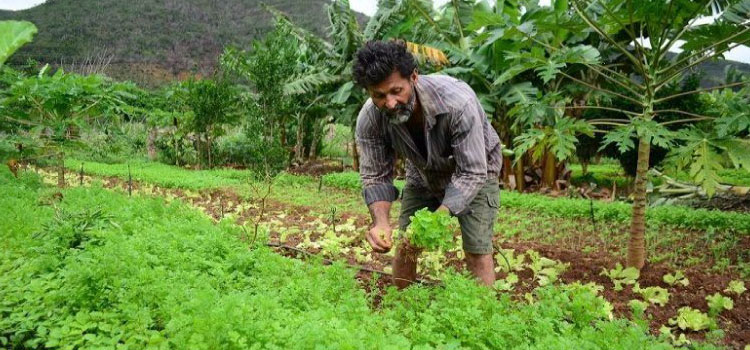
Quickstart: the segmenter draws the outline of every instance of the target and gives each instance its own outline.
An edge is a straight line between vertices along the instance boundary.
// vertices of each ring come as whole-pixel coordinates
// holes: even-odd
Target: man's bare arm
[[[391,236],[392,231],[390,227],[389,216],[391,206],[391,202],[387,201],[377,201],[372,203],[368,206],[373,222],[373,226],[367,233],[366,238],[375,251],[380,252],[386,252],[390,250],[392,245]]]

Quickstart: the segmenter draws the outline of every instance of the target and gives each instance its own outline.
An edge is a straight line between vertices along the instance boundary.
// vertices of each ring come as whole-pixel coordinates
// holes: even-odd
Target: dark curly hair
[[[374,40],[367,42],[356,54],[352,71],[354,80],[360,87],[367,88],[376,85],[384,80],[395,71],[399,71],[402,77],[409,77],[417,67],[416,61],[412,54],[408,52],[405,42],[398,40],[380,41]]]

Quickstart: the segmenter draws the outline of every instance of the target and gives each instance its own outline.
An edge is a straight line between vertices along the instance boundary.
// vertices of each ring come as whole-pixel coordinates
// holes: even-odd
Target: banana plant
[[[645,214],[647,203],[647,178],[651,145],[658,145],[672,150],[679,166],[690,166],[690,173],[696,181],[710,188],[717,182],[718,170],[726,165],[715,157],[720,152],[728,155],[734,167],[750,168],[748,140],[738,137],[746,134],[749,128],[747,102],[747,80],[663,96],[662,92],[676,82],[680,82],[692,68],[713,59],[720,59],[726,51],[750,41],[750,0],[723,1],[724,7],[713,23],[698,25],[703,17],[715,11],[717,2],[710,0],[689,1],[685,0],[570,0],[570,4],[578,15],[601,40],[608,43],[627,64],[612,68],[598,63],[594,70],[608,83],[595,85],[572,76],[567,78],[588,88],[628,102],[636,107],[617,111],[622,118],[590,120],[591,124],[598,127],[606,126],[605,142],[616,144],[621,151],[636,148],[638,157],[633,196],[633,207],[627,265],[640,269],[645,265]],[[710,98],[727,102],[716,104],[720,110],[710,115],[665,107],[668,101],[688,94],[709,94]],[[682,52],[676,55],[670,53],[680,44]],[[683,119],[665,118],[675,114],[681,115]],[[738,93],[725,89],[740,89]],[[680,125],[687,126],[675,132]]]
[[[32,41],[34,36],[37,32],[37,28],[33,23],[25,21],[0,21],[0,68],[12,54],[25,44]]]

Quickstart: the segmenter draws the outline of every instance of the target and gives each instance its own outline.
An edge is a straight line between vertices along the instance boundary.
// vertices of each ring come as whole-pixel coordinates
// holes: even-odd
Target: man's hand
[[[450,210],[444,205],[440,205],[436,211],[437,212],[441,212],[441,211],[446,213],[450,215]]]
[[[388,252],[392,246],[392,229],[387,225],[380,225],[372,227],[367,233],[365,237],[375,252],[384,253]]]

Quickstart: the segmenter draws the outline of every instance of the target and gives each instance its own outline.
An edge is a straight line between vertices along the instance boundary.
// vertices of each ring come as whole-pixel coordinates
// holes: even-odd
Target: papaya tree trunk
[[[551,150],[547,149],[544,154],[542,183],[544,187],[550,188],[554,188],[558,175],[557,172],[557,160],[554,154]]]
[[[647,174],[649,166],[650,146],[649,140],[642,136],[639,140],[636,175],[633,194],[634,198],[628,250],[627,265],[634,268],[641,269],[645,264],[645,214],[647,203],[646,189],[647,181]]]
[[[61,189],[65,187],[65,175],[64,156],[64,152],[61,150],[58,154],[58,182],[57,186]]]

